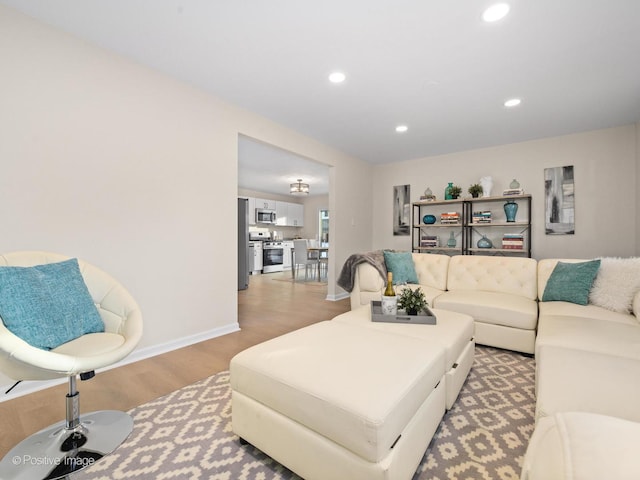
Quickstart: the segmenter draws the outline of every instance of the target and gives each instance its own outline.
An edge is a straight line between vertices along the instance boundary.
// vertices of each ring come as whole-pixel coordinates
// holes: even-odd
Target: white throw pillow
[[[640,258],[601,258],[601,264],[589,294],[589,303],[617,312],[624,313],[630,313],[632,309],[633,296],[640,290]]]

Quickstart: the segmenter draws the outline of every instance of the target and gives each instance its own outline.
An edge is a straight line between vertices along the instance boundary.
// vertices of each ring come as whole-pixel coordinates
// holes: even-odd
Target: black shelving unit
[[[412,203],[412,252],[441,253],[452,255],[514,255],[531,257],[531,209],[532,199],[531,195],[521,195],[485,197],[438,201],[420,201]],[[508,233],[522,235],[523,241],[522,248],[502,248],[503,236]],[[503,206],[508,201],[518,203],[518,211],[515,222],[507,222]],[[473,223],[473,214],[477,211],[491,211],[491,223]],[[442,213],[457,212],[459,216],[459,224],[441,224]],[[479,248],[476,243],[483,235],[487,236],[493,244],[493,248]],[[436,222],[428,225],[422,220],[426,215],[435,215]],[[456,246],[452,248],[446,245],[452,231],[456,240]],[[439,237],[439,246],[428,245],[428,237]]]

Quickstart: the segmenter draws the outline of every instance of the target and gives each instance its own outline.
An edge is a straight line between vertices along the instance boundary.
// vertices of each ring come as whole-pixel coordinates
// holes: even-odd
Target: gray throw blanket
[[[386,282],[387,272],[383,251],[378,249],[377,251],[355,254],[352,255],[347,259],[337,280],[337,284],[349,293],[353,290],[354,280],[356,269],[358,265],[365,262],[371,264],[380,274]]]

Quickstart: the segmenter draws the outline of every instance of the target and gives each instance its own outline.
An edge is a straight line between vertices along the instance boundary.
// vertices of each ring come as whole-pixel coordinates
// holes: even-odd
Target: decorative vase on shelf
[[[491,240],[489,239],[484,235],[479,239],[477,243],[477,247],[480,248],[492,248],[493,244]]]
[[[427,187],[424,192],[424,195],[420,198],[429,201],[434,201],[436,200],[436,196],[434,195],[433,194],[432,190],[428,187]]]
[[[512,189],[519,189],[520,187],[520,183],[515,179],[513,179],[509,186],[511,190]]]
[[[457,243],[453,230],[451,233],[450,231],[450,236],[447,242],[447,247],[454,248],[456,247]]]
[[[508,200],[504,205],[504,209],[506,217],[506,221],[509,222],[515,222],[516,220],[516,216],[518,209],[518,204],[512,200]]]
[[[449,200],[453,198],[452,194],[453,182],[449,182],[447,187],[445,189],[445,193],[444,198],[445,200]]]
[[[480,179],[480,185],[482,186],[483,192],[483,197],[490,197],[491,195],[491,191],[493,184],[492,177],[490,176],[485,176]]]
[[[423,217],[423,223],[426,224],[435,224],[437,219],[436,216],[435,216],[431,214],[428,214]]]

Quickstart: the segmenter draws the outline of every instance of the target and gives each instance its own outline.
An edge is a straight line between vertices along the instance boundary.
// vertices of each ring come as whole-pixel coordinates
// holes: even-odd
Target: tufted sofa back
[[[449,262],[450,262],[450,255],[421,253],[412,253],[415,268],[418,279],[420,285],[424,285],[438,289],[443,291],[447,289],[447,282]]]
[[[519,295],[533,300],[537,299],[537,264],[536,260],[529,258],[501,257],[474,255],[460,255],[451,257],[448,273],[447,290],[451,291],[462,290],[478,290]]]

